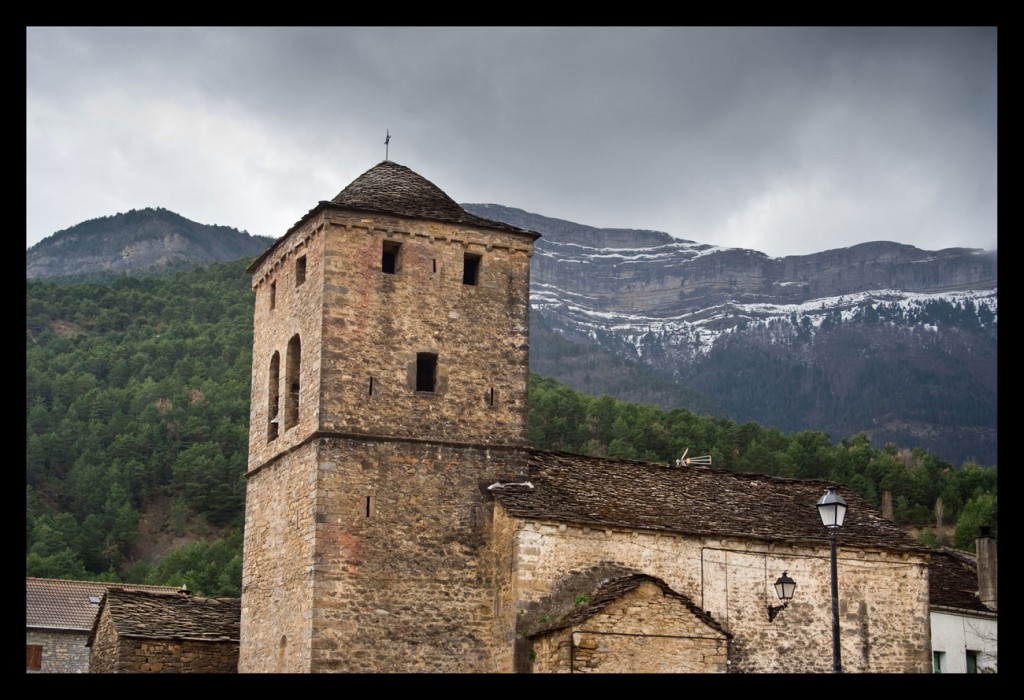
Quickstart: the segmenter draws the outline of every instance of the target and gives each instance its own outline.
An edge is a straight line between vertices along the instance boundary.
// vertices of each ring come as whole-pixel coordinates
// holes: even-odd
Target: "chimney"
[[[997,548],[995,539],[990,536],[990,526],[981,526],[979,536],[975,541],[976,550],[979,593],[980,602],[993,610],[997,610]]]

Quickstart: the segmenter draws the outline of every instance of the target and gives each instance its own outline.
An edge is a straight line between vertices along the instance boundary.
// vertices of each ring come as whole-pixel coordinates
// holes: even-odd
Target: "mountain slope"
[[[196,265],[206,265],[258,255],[273,243],[272,238],[255,236],[224,226],[199,224],[162,208],[147,208],[90,220],[51,235],[28,250],[26,275],[27,279],[79,276],[101,273],[116,273],[165,270]]]

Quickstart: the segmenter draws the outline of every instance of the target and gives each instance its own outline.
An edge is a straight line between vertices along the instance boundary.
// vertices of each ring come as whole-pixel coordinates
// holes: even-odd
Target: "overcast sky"
[[[312,208],[385,159],[385,133],[391,132],[387,158],[415,170],[460,203],[494,203],[598,227],[649,228],[702,243],[754,249],[775,256],[808,253],[885,239],[933,250],[955,246],[997,248],[997,31],[988,28],[27,28],[27,246],[82,221],[148,207],[163,207],[199,223],[224,225],[277,238]]]

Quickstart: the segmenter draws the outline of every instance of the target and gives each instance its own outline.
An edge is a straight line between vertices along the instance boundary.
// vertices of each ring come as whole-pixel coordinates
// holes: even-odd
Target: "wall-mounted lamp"
[[[796,583],[793,579],[789,577],[787,572],[783,572],[774,585],[777,594],[782,603],[780,606],[767,606],[769,621],[774,621],[777,614],[787,607],[795,592]]]

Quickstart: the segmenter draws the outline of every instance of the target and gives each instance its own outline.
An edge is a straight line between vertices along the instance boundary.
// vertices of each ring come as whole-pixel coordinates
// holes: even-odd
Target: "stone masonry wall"
[[[317,456],[315,445],[308,443],[265,466],[250,476],[247,487],[241,607],[239,672],[309,672],[313,590]]]
[[[512,670],[514,605],[503,606],[495,593],[493,536],[491,530],[491,503],[486,487],[498,477],[523,471],[524,453],[490,448],[464,448],[397,441],[374,441],[327,439],[318,440],[321,469],[317,485],[315,579],[315,599],[312,609],[312,666],[315,671],[364,672],[508,672]]]
[[[378,217],[372,220],[341,212],[329,212],[325,235],[323,355],[321,405],[323,430],[478,444],[525,445],[525,411],[528,379],[529,263],[533,243],[530,238],[509,233],[456,227],[435,222]],[[435,392],[415,391],[417,353],[437,354],[437,384]],[[480,256],[477,284],[462,283],[465,255]],[[385,243],[398,246],[395,273],[382,272],[382,253]]]
[[[238,664],[238,643],[225,641],[221,642],[189,640],[130,639],[122,640],[117,673],[167,673],[180,674],[187,673],[216,674],[236,673]]]
[[[117,671],[117,665],[119,650],[117,633],[111,621],[108,608],[104,607],[101,611],[96,626],[96,633],[91,646],[91,659],[89,669],[89,673],[113,673]]]
[[[765,542],[600,529],[533,522],[520,522],[515,545],[514,594],[521,607],[543,598],[566,572],[584,569],[599,561],[613,561],[664,580],[673,590],[688,596],[733,635],[729,668],[733,672],[829,672],[832,664],[830,565],[829,546],[780,546]],[[843,671],[894,673],[930,671],[927,567],[922,556],[890,552],[849,550],[839,546],[838,563]],[[772,584],[784,570],[797,582],[795,598],[771,623],[767,618],[767,606],[779,604]]]
[[[249,468],[253,469],[276,455],[295,447],[317,429],[319,423],[320,355],[322,343],[322,330],[324,221],[315,218],[292,233],[253,273],[254,307],[254,330],[250,411]],[[301,353],[298,423],[293,425],[285,421],[285,407],[288,395],[287,374],[289,340],[298,335]],[[280,412],[276,439],[268,439],[270,381],[271,357],[277,352],[279,359],[278,391]],[[305,281],[298,282],[298,262],[305,260]]]
[[[728,644],[726,635],[710,627],[677,599],[667,597],[659,587],[647,581],[577,626],[554,631],[536,640],[533,646],[531,670],[538,673],[568,672],[581,673],[722,673],[728,669]]]
[[[89,672],[90,648],[86,646],[88,632],[27,630],[26,643],[38,645],[42,647],[41,669],[29,673],[85,673]]]

